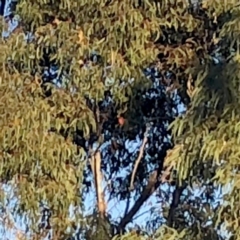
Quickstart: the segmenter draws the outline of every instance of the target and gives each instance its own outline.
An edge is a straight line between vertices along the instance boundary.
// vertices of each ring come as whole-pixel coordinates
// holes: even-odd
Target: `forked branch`
[[[172,153],[176,149],[171,149],[168,153],[164,160],[162,158],[163,164],[164,165],[160,165],[158,169],[152,172],[149,177],[148,182],[146,186],[143,190],[139,197],[135,202],[135,203],[132,207],[124,216],[120,222],[118,226],[118,234],[122,233],[127,224],[132,221],[132,220],[134,216],[139,210],[146,200],[157,190],[161,183],[162,183],[166,182],[169,177],[174,166],[174,162],[169,162],[168,159]],[[172,217],[172,215],[168,217]]]

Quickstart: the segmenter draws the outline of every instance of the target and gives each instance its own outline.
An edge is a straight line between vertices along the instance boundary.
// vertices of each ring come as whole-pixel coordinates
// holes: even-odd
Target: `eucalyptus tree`
[[[32,1],[20,0],[9,6],[13,13],[5,14],[2,26],[2,32],[17,19],[19,24],[10,35],[1,39],[0,75],[1,111],[0,149],[1,157],[2,207],[6,214],[4,204],[13,197],[5,188],[10,185],[16,201],[13,213],[26,219],[26,236],[31,239],[42,239],[47,236],[51,239],[83,238],[94,239],[128,238],[181,239],[220,239],[224,232],[217,231],[224,225],[238,240],[238,163],[239,73],[238,69],[239,53],[239,9],[237,1],[210,0],[206,1],[169,0],[159,1],[59,0],[38,0]],[[158,207],[164,214],[155,215],[155,221],[147,223],[146,232],[152,232],[150,237],[144,231],[130,232],[127,227],[143,204],[155,192],[159,192],[156,197],[165,203]],[[114,198],[126,201],[126,208],[118,221],[108,214],[108,203],[102,183],[108,181],[107,189],[110,200]],[[92,216],[85,216],[83,202],[92,187],[96,192],[96,203]],[[216,187],[232,183],[228,196],[224,196],[225,204],[214,204]],[[129,149],[129,142],[135,139],[141,139],[137,152]],[[190,196],[196,188],[202,189],[197,199]],[[1,1],[1,12],[7,11],[8,1]],[[164,196],[163,183],[172,189]],[[129,206],[130,198],[135,198],[135,205]],[[180,103],[184,111],[179,113]]]

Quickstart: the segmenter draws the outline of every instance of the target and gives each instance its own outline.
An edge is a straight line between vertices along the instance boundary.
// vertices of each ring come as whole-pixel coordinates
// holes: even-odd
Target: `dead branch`
[[[139,154],[134,166],[134,168],[131,176],[130,187],[129,189],[132,190],[134,189],[134,181],[137,170],[138,167],[144,152],[144,149],[148,139],[147,136],[148,138],[148,133],[150,129],[149,125],[146,129],[145,133],[144,134],[144,138],[142,144],[140,148]]]

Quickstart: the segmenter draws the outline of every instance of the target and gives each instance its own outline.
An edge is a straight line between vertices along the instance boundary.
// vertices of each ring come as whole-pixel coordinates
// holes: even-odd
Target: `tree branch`
[[[128,196],[126,205],[124,213],[123,218],[125,218],[129,210],[131,195],[130,191],[128,194],[130,195]]]
[[[145,133],[144,134],[144,138],[141,146],[140,149],[138,157],[135,163],[131,178],[130,185],[130,190],[133,190],[134,188],[134,180],[137,170],[139,164],[143,155],[145,146],[147,142],[148,138],[146,137],[148,137],[148,133],[150,129],[149,125],[146,129]]]
[[[131,209],[120,222],[118,226],[118,233],[121,233],[124,229],[127,224],[131,221],[133,217],[138,211],[141,207],[142,205],[152,194],[159,186],[160,185],[160,181],[158,181],[158,171],[156,170],[153,172],[152,172],[149,178],[148,183],[144,190],[142,192],[140,196]]]
[[[133,206],[129,212],[123,217],[118,226],[117,231],[118,234],[122,233],[127,224],[132,221],[132,220],[134,216],[139,210],[143,204],[157,189],[160,185],[162,183],[167,181],[167,179],[171,173],[172,168],[174,167],[174,163],[170,162],[167,161],[169,156],[171,155],[174,150],[175,149],[173,149],[168,152],[166,157],[164,159],[160,165],[157,170],[156,170],[150,174],[147,186],[146,186]],[[162,170],[165,169],[164,171]]]
[[[173,193],[173,199],[171,204],[170,207],[167,220],[167,224],[169,227],[173,227],[174,221],[174,217],[177,206],[178,207],[182,193],[186,186],[186,184],[184,184],[181,186],[180,186],[177,184],[175,189]]]
[[[91,168],[94,176],[96,192],[97,196],[97,200],[98,210],[100,214],[101,218],[104,218],[106,213],[106,203],[104,197],[104,191],[102,188],[102,182],[101,163],[101,156],[100,151],[97,151],[93,156],[92,154],[91,163]]]

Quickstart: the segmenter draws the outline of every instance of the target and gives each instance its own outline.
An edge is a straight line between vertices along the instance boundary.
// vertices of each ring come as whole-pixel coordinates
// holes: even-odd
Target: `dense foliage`
[[[47,236],[51,239],[183,239],[240,239],[239,224],[239,187],[240,99],[240,65],[239,61],[240,11],[237,0],[204,0],[200,1],[174,0],[83,0],[79,1],[65,0],[19,0],[15,1],[1,1],[2,29],[0,64],[0,154],[1,210],[5,220],[2,225],[9,230],[15,229],[14,224],[10,223],[10,215],[24,222],[25,232],[14,231],[24,239],[43,239]],[[149,214],[149,219],[140,230],[128,227],[141,207],[154,194],[159,203],[157,211]],[[108,205],[112,198],[127,202],[121,216],[110,216]],[[92,206],[92,212],[87,215],[84,203],[91,191],[96,192],[96,206]],[[227,185],[227,190],[221,194],[221,200],[217,201],[216,190],[223,191]],[[10,201],[14,208],[7,211]],[[17,27],[6,33],[13,24]],[[129,207],[132,197],[135,203]]]

